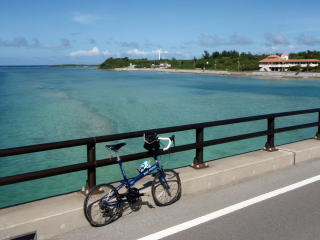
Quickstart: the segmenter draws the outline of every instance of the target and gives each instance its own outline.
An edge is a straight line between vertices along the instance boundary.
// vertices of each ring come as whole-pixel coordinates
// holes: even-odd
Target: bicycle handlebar
[[[168,141],[168,145],[164,148],[163,147],[163,151],[165,151],[169,149],[171,146],[173,141],[174,145],[175,143],[175,137],[173,134],[172,136],[168,138],[162,137],[158,137],[159,140],[164,140]]]

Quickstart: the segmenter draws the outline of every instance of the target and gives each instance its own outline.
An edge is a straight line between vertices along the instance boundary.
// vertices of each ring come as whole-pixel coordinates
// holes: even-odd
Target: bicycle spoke
[[[176,201],[180,198],[180,193],[181,193],[179,176],[173,171],[171,170],[165,170],[164,173],[160,174],[155,177],[154,183],[152,187],[152,193],[156,204],[160,206],[164,206],[172,203]]]
[[[106,184],[101,185],[97,186],[90,191],[86,198],[84,206],[85,215],[91,225],[96,226],[102,226],[111,222],[118,212],[119,206],[117,199],[118,194],[113,186]]]

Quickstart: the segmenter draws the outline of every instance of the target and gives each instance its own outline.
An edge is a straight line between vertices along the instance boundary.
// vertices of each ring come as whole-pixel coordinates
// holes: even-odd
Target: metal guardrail
[[[194,164],[195,168],[201,168],[203,165],[203,148],[209,146],[258,137],[267,136],[265,147],[267,151],[275,151],[274,140],[275,134],[299,129],[314,127],[319,127],[315,137],[320,141],[320,108],[306,110],[277,113],[224,120],[176,126],[164,128],[144,130],[140,131],[117,134],[57,142],[42,144],[14,148],[4,149],[0,149],[0,157],[4,157],[50,150],[87,145],[87,162],[49,169],[9,176],[0,178],[0,186],[64,174],[78,171],[87,170],[87,184],[89,189],[96,185],[96,168],[109,165],[116,164],[116,158],[96,160],[96,144],[99,143],[141,137],[146,133],[155,132],[159,134],[185,131],[190,130],[196,130],[196,139],[195,143],[187,144],[170,148],[169,151],[164,152],[160,150],[159,155],[196,149],[196,154]],[[239,135],[223,138],[204,141],[204,128],[247,122],[267,119],[267,130]],[[314,122],[280,128],[275,128],[275,119],[281,117],[307,114],[318,113],[318,121]],[[147,151],[138,153],[121,156],[123,161],[131,161],[149,157]]]

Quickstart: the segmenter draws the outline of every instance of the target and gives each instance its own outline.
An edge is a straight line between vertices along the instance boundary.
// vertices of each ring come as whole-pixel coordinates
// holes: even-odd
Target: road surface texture
[[[320,161],[314,161],[289,168],[236,184],[225,186],[203,194],[184,196],[173,205],[165,207],[154,207],[143,205],[140,211],[126,214],[116,221],[104,227],[96,228],[89,226],[52,238],[58,240],[113,239],[121,240],[132,239],[159,239],[159,235],[165,239],[193,239],[244,240],[313,240],[320,239],[320,181],[316,179],[305,184],[305,180],[320,175]],[[211,220],[207,220],[199,224],[198,218],[214,214],[222,209],[232,209]],[[301,186],[288,190],[288,186],[304,181]],[[194,227],[187,228],[184,223],[193,221]],[[253,199],[258,201],[242,206]],[[281,194],[272,194],[281,188]],[[238,210],[232,207],[242,205]],[[181,225],[183,230],[178,230]]]

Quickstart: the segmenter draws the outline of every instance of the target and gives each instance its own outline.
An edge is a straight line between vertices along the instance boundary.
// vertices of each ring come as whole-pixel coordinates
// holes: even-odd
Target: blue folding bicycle
[[[160,141],[163,140],[168,141],[168,145],[162,150],[164,151],[168,150],[171,146],[175,139],[174,135],[168,138],[159,137],[154,133],[150,134],[145,134],[144,139],[144,147],[154,159],[154,163],[150,165],[151,161],[145,160],[140,166],[139,173],[135,178],[128,179],[122,165],[122,161],[117,151],[127,143],[121,143],[113,145],[106,145],[106,148],[112,151],[116,156],[123,178],[123,180],[119,186],[115,187],[110,184],[101,184],[94,187],[87,195],[84,202],[84,213],[86,218],[92,226],[98,227],[106,225],[117,219],[122,213],[121,207],[123,203],[127,203],[133,207],[137,204],[141,203],[141,197],[144,194],[139,192],[139,189],[133,187],[135,183],[149,174],[153,173],[154,177],[151,188],[152,196],[156,205],[159,206],[167,206],[179,200],[181,196],[181,184],[179,176],[174,170],[164,170],[161,166],[158,160],[158,152],[160,148]],[[120,194],[119,191],[125,186],[126,191]]]

